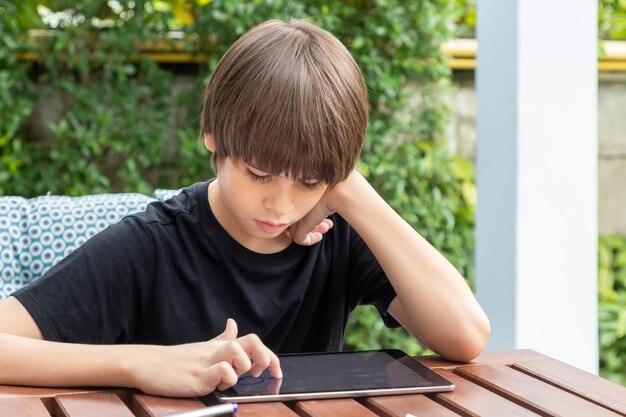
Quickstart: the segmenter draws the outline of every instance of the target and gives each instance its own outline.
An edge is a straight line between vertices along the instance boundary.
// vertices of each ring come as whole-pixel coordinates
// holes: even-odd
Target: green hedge
[[[601,236],[599,240],[599,272],[598,283],[600,364],[600,375],[626,386],[626,237],[616,236]]]
[[[0,9],[0,78],[5,96],[11,98],[0,116],[0,150],[5,169],[0,194],[38,195],[47,192],[70,194],[124,190],[147,191],[155,186],[170,187],[210,175],[205,155],[196,145],[200,91],[220,57],[229,45],[249,28],[269,18],[304,17],[336,34],[350,49],[365,73],[370,93],[371,120],[364,162],[371,152],[394,150],[399,139],[393,129],[399,121],[398,111],[406,109],[410,84],[419,102],[403,117],[412,121],[412,129],[402,141],[420,140],[436,141],[441,138],[445,109],[438,94],[448,88],[450,73],[439,45],[451,36],[453,10],[447,1],[380,0],[373,2],[311,1],[306,3],[276,0],[271,2],[221,0],[190,2],[176,0],[107,2],[100,0],[71,1],[65,0],[26,0],[8,3]],[[187,48],[190,53],[209,55],[208,63],[193,69],[197,76],[198,86],[175,99],[170,98],[171,72],[138,54],[138,45],[151,41],[169,41],[165,36],[171,25],[180,27],[180,4],[186,4],[195,21],[180,28],[188,39]],[[26,30],[32,28],[52,28],[52,24],[37,16],[37,5],[45,5],[53,13],[64,13],[52,36],[41,38],[35,51],[40,55],[36,63],[17,61],[16,54],[34,49],[28,42]],[[52,102],[54,116],[50,126],[33,126],[31,113],[36,103],[47,99]],[[174,132],[167,131],[168,113],[181,106],[191,109],[186,127]]]

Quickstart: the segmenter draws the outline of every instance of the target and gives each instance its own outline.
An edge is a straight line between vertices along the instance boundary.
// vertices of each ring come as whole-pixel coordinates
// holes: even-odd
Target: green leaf
[[[598,289],[600,294],[607,294],[613,291],[614,283],[614,275],[611,269],[607,268],[608,267],[601,266],[598,272]]]

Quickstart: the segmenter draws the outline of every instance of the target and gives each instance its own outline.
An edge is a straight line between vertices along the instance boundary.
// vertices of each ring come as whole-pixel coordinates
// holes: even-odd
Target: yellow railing
[[[207,55],[193,54],[185,50],[185,41],[179,38],[179,34],[173,32],[173,39],[169,41],[152,42],[141,45],[140,49],[142,55],[159,63],[178,64],[200,63],[208,61]],[[445,42],[442,46],[443,51],[449,55],[448,64],[453,70],[474,70],[476,66],[476,57],[479,43],[474,39],[457,39]],[[610,41],[606,40],[601,42],[605,53],[598,61],[598,71],[626,71],[626,41]],[[32,30],[30,34],[31,44],[36,45],[41,38],[54,35],[52,31]],[[24,60],[32,61],[37,59],[37,52],[26,52],[19,57]]]
[[[451,68],[457,70],[474,70],[476,67],[476,58],[478,47],[478,42],[474,39],[456,39],[444,43],[442,47],[445,52],[450,56],[448,63]],[[602,57],[598,59],[598,71],[626,71],[626,41],[612,41],[606,40],[601,42],[604,52]]]

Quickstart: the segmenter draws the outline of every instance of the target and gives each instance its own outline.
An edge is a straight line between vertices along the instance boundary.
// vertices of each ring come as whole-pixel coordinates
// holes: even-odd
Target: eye
[[[312,190],[316,188],[321,184],[318,180],[314,179],[309,179],[300,182],[301,186],[302,186],[307,189]]]
[[[256,182],[266,182],[270,180],[272,176],[268,174],[264,175],[260,175],[254,172],[248,168],[247,167],[245,171],[247,176],[251,179]]]

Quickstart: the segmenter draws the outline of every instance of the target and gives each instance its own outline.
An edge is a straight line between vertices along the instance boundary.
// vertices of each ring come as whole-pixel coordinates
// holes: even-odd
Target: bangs
[[[275,90],[273,96],[281,98],[252,106],[256,110],[231,120],[231,126],[224,126],[229,138],[224,141],[224,156],[243,161],[265,172],[277,175],[283,173],[294,179],[315,179],[333,185],[349,175],[353,159],[342,149],[336,139],[340,135],[336,130],[336,121],[328,116],[329,110],[318,104],[322,102],[321,98],[317,97],[311,85],[302,85],[302,78],[294,77],[288,80],[275,80],[272,84],[281,86],[281,91]]]
[[[328,161],[328,156],[314,140],[307,140],[300,137],[284,136],[280,133],[266,132],[254,137],[254,147],[249,146],[244,149],[238,150],[230,155],[233,159],[241,161],[268,174],[277,175],[284,174],[294,180],[306,180],[313,179],[333,185],[344,179],[344,174],[339,166],[334,165]]]
[[[274,175],[285,173],[291,178],[300,180],[313,179],[333,185],[347,178],[356,162],[364,141],[368,107],[365,83],[358,67],[344,46],[330,34],[308,23],[297,21],[289,23],[271,21],[253,29],[238,40],[223,57],[207,87],[201,133],[211,135],[216,143],[214,162],[229,157]]]

